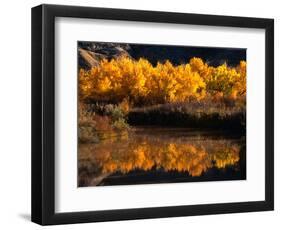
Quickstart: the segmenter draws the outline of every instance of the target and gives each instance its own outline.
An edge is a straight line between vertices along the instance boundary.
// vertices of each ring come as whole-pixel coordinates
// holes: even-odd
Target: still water
[[[223,132],[205,131],[201,131],[183,128],[134,127],[132,132],[106,138],[99,143],[87,144],[79,144],[78,163],[78,186],[85,186],[125,185],[136,184],[163,183],[182,182],[210,181],[229,180],[241,180],[246,179],[246,154],[245,137],[237,134],[231,134]]]

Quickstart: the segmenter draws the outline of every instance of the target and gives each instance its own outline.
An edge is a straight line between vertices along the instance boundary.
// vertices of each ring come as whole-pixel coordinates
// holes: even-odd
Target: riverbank
[[[214,103],[194,102],[192,103],[172,103],[139,108],[134,108],[129,112],[128,117],[128,123],[131,125],[155,125],[160,126],[193,128],[214,129],[233,130],[241,132],[245,132],[246,124],[246,109],[244,105],[228,105],[221,103]]]
[[[116,105],[112,104],[84,104],[79,107],[79,142],[84,143],[90,142],[94,143],[98,143],[103,140],[108,139],[120,139],[127,135],[129,131],[134,132],[131,126],[153,126],[201,129],[204,130],[222,130],[241,133],[240,134],[245,136],[246,130],[246,107],[244,103],[227,104],[226,102],[215,102],[206,101],[202,102],[193,102],[171,103],[161,104],[149,106],[135,107],[130,108],[130,106],[126,103]]]

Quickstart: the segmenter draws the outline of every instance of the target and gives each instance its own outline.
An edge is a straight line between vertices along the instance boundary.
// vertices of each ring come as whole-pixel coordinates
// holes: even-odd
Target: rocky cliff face
[[[83,42],[79,42],[78,45],[78,60],[79,68],[89,69],[93,67],[97,66],[102,59],[108,59],[117,58],[121,56],[131,57],[128,51],[130,48],[130,46],[126,44],[105,43]]]

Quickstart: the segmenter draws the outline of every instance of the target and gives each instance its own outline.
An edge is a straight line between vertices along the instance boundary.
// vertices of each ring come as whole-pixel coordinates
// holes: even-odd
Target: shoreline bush
[[[103,140],[109,138],[117,138],[126,135],[129,129],[129,126],[125,117],[125,115],[120,107],[115,105],[108,105],[102,106],[97,104],[93,105],[80,104],[78,111],[78,136],[79,142],[84,143],[90,142],[94,143],[98,143]]]

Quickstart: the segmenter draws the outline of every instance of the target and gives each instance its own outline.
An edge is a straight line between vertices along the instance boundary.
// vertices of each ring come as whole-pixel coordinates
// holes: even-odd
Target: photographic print
[[[66,224],[93,222],[224,214],[274,210],[274,18],[260,18],[151,11],[42,4],[32,8],[31,39],[32,85],[32,122],[31,131],[32,135],[31,152],[32,160],[31,221],[43,225]]]
[[[78,179],[78,187],[97,186],[147,184],[210,181],[233,180],[246,180],[246,49],[242,48],[182,46],[166,45],[96,42],[95,41],[77,41],[78,80]]]

